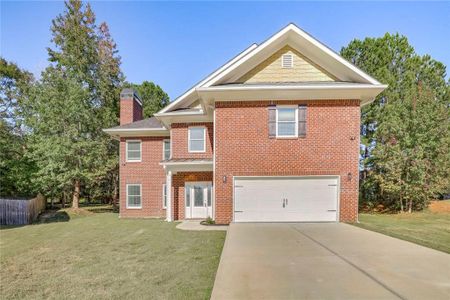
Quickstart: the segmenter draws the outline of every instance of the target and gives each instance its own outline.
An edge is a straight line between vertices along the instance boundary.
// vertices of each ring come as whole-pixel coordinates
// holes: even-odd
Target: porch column
[[[166,212],[166,221],[170,222],[173,221],[172,212],[172,171],[167,171],[166,176],[166,195],[167,199]]]

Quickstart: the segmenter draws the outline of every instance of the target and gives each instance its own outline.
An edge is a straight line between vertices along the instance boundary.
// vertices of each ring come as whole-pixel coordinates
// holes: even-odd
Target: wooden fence
[[[0,225],[20,225],[29,224],[36,219],[41,211],[45,210],[46,204],[46,200],[42,195],[38,195],[38,196],[32,199],[16,199],[0,198]]]

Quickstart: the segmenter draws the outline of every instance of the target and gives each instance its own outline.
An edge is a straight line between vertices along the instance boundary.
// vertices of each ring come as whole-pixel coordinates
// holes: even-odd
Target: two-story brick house
[[[120,102],[120,126],[104,130],[120,141],[120,217],[165,217],[167,221],[187,219],[203,219],[209,216],[222,225],[230,222],[299,221],[356,221],[358,211],[358,173],[360,108],[369,103],[386,87],[294,25],[290,24],[260,45],[252,45],[171,103],[151,118],[142,119],[142,106],[138,95],[132,90],[123,90]]]

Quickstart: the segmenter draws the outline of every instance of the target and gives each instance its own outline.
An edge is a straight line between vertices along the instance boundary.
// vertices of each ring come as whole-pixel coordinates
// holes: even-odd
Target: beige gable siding
[[[286,82],[336,81],[336,78],[310,61],[296,50],[289,46],[285,46],[276,52],[263,62],[237,80],[237,82],[246,83]],[[281,64],[282,54],[293,54],[293,68],[282,68]]]

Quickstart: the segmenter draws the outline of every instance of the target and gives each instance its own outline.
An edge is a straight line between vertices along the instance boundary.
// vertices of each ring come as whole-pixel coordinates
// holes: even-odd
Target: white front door
[[[338,216],[337,212],[338,208],[338,178],[331,176],[313,176],[309,177],[260,177],[236,178],[234,188],[234,222],[312,222],[337,221]]]
[[[204,219],[208,217],[212,217],[212,186],[211,182],[187,182],[185,185],[185,218],[199,218]]]

